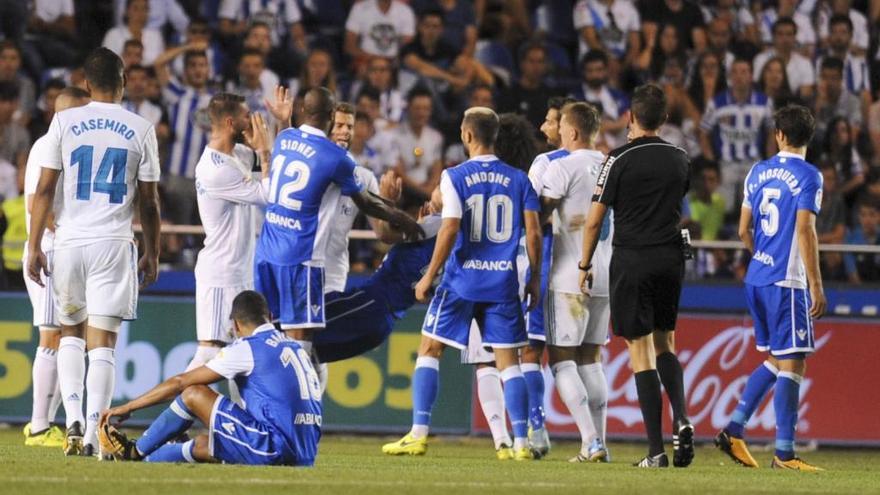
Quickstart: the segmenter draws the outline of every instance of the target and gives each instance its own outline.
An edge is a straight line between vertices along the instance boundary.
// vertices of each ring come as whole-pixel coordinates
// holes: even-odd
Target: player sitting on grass
[[[145,460],[149,462],[223,462],[232,464],[312,466],[314,462],[321,434],[322,412],[318,379],[308,356],[300,346],[272,325],[266,300],[255,291],[243,291],[233,300],[231,315],[235,332],[240,338],[204,365],[169,379],[131,402],[103,411],[99,426],[99,438],[103,451],[118,460]],[[121,421],[129,417],[132,412],[173,399],[173,401],[136,442],[130,440],[109,422],[115,418]],[[235,379],[247,409],[240,407],[207,386],[225,379]],[[209,427],[209,432],[184,443],[167,443],[192,427],[196,418]]]

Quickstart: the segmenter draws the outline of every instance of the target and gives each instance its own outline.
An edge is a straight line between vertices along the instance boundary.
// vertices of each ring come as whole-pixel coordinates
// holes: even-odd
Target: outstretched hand
[[[243,130],[243,134],[246,144],[254,150],[258,152],[265,152],[270,151],[272,144],[272,140],[269,135],[268,126],[263,118],[262,114],[258,112],[253,112],[250,117],[251,128]]]
[[[264,103],[270,114],[277,120],[286,125],[289,123],[293,112],[293,99],[288,89],[278,84],[275,89],[274,101],[270,102],[268,99],[264,99]]]

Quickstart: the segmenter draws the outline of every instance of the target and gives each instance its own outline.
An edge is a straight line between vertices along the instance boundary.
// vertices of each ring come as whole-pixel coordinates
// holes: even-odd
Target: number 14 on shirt
[[[70,167],[78,167],[78,175],[76,193],[76,200],[90,201],[92,192],[109,194],[109,202],[113,204],[121,204],[127,193],[126,175],[127,149],[108,147],[105,152],[93,180],[92,175],[93,164],[94,146],[90,145],[81,145],[71,153]]]

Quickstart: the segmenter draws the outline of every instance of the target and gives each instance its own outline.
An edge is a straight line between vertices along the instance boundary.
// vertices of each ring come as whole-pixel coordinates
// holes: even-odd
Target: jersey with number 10
[[[306,124],[298,128],[288,128],[276,137],[272,154],[269,196],[262,232],[257,246],[256,258],[278,265],[294,265],[306,263],[312,266],[323,266],[330,225],[338,208],[340,195],[352,196],[363,189],[354,176],[355,164],[345,150],[326,138],[325,133]],[[327,187],[332,183],[338,184],[338,188]]]
[[[158,182],[160,169],[155,129],[150,122],[114,103],[92,102],[86,105],[56,113],[46,135],[45,160],[38,166],[60,170],[60,200],[56,200],[56,226],[55,249],[85,245],[104,240],[132,240],[133,234],[131,226],[138,181]]]
[[[539,211],[537,196],[526,174],[504,163],[492,155],[476,157],[443,172],[440,185],[443,203],[442,217],[447,218],[461,218],[461,224],[456,243],[446,265],[440,288],[450,290],[464,299],[481,302],[503,302],[518,298],[519,287],[516,262],[520,238],[524,232],[524,211]]]
[[[808,210],[818,215],[822,201],[822,176],[816,167],[793,153],[781,152],[775,156],[754,165],[745,181],[743,206],[751,208],[754,237],[754,253],[750,262],[745,282],[755,286],[777,285],[803,289],[807,287],[804,265],[799,248],[796,229],[797,210]]]

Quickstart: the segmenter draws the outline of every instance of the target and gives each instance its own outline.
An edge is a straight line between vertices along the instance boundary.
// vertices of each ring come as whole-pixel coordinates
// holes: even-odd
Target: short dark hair
[[[381,96],[380,92],[376,89],[369,86],[364,86],[359,92],[355,101],[356,102],[362,98],[366,97],[372,101],[379,102],[381,101]]]
[[[14,42],[10,40],[4,40],[0,42],[0,53],[6,50],[10,49],[16,51],[21,58],[22,54],[22,51],[19,45]]]
[[[43,90],[45,91],[51,89],[63,90],[66,86],[66,83],[62,79],[58,78],[52,78],[45,83]]]
[[[187,51],[184,55],[184,67],[187,67],[192,59],[197,58],[203,58],[207,59],[207,55],[206,51],[200,50],[193,50]]]
[[[852,21],[848,15],[836,14],[831,16],[829,20],[829,29],[837,24],[844,24],[847,26],[850,33],[853,33],[854,27]]]
[[[104,47],[100,47],[95,49],[88,55],[84,64],[85,77],[91,87],[103,91],[116,93],[122,89],[124,77],[123,78],[124,65],[122,59],[114,52]]]
[[[271,321],[271,316],[266,299],[258,292],[251,290],[247,290],[240,293],[234,298],[230,315],[230,319],[240,322],[255,325],[260,325]]]
[[[520,48],[518,60],[521,62],[525,59],[530,52],[536,50],[540,50],[546,57],[547,53],[547,49],[545,45],[539,41],[528,41]]]
[[[223,118],[237,115],[242,109],[242,104],[246,101],[244,97],[235,93],[220,92],[212,96],[208,105],[208,112],[211,119],[212,123],[217,123]]]
[[[256,49],[252,48],[245,48],[242,52],[239,58],[240,62],[244,57],[249,56],[258,56],[265,64],[265,58],[263,53]]]
[[[327,88],[321,87],[308,89],[303,99],[303,113],[308,118],[315,119],[320,123],[325,125],[331,121],[336,104],[334,95]]]
[[[843,75],[844,67],[844,62],[840,58],[834,57],[826,57],[822,59],[820,67],[820,71],[828,69],[834,70]]]
[[[754,67],[752,59],[746,57],[738,56],[734,58],[734,59],[731,63],[731,67],[736,64],[747,64],[751,70],[755,69],[754,68]]]
[[[470,130],[477,141],[486,146],[494,146],[499,130],[499,118],[497,114],[490,109],[483,107],[474,107],[465,111],[462,123],[462,126]]]
[[[560,120],[564,116],[571,125],[576,128],[581,135],[581,140],[586,141],[593,137],[599,130],[601,123],[601,116],[596,107],[586,102],[574,102],[564,105],[560,111]]]
[[[652,84],[646,84],[635,88],[631,102],[631,111],[635,119],[642,128],[646,130],[657,130],[665,121],[667,116],[666,109],[667,104],[665,95],[662,89],[656,85]]]
[[[132,38],[133,39],[129,39],[124,42],[123,49],[133,46],[143,49],[144,47],[143,43],[140,40]]]
[[[498,158],[508,164],[527,173],[531,164],[539,152],[539,144],[536,138],[533,125],[523,116],[512,113],[504,113],[499,116],[499,127],[498,136],[496,140],[495,153]]]
[[[150,67],[138,64],[134,64],[129,66],[126,70],[126,74],[131,74],[133,72],[143,72],[147,75],[149,76]]]
[[[797,35],[798,27],[794,20],[790,17],[781,17],[773,24],[772,33],[775,34],[778,28],[782,26],[788,25],[792,27]]]
[[[807,145],[813,137],[815,126],[815,120],[809,109],[804,106],[796,104],[789,104],[774,112],[775,128],[783,134],[790,145],[795,147],[799,147]]]
[[[20,90],[19,85],[17,81],[13,80],[14,81],[0,81],[0,101],[14,101],[19,98]]]
[[[426,97],[433,100],[433,95],[430,90],[425,87],[420,85],[416,85],[407,93],[406,98],[407,104],[411,104],[414,99],[420,97]]]
[[[549,111],[549,109],[561,110],[565,106],[572,103],[579,101],[574,98],[566,96],[554,96],[549,98],[547,106]]]
[[[598,61],[601,62],[607,66],[609,62],[608,55],[604,51],[598,50],[591,50],[584,55],[581,59],[580,64],[581,69],[585,68],[587,64]]]
[[[89,92],[81,88],[74,86],[66,86],[61,89],[59,96],[62,96],[79,100],[87,99],[91,98]]]
[[[364,112],[360,111],[356,111],[355,114],[355,120],[356,122],[361,121],[365,121],[372,124],[372,120],[368,114]]]
[[[342,113],[352,115],[356,115],[356,111],[355,106],[348,102],[338,102],[334,109],[334,113]]]
[[[440,18],[441,22],[445,24],[445,12],[439,7],[431,7],[424,10],[419,14],[418,18],[420,22],[426,18],[431,16]]]

